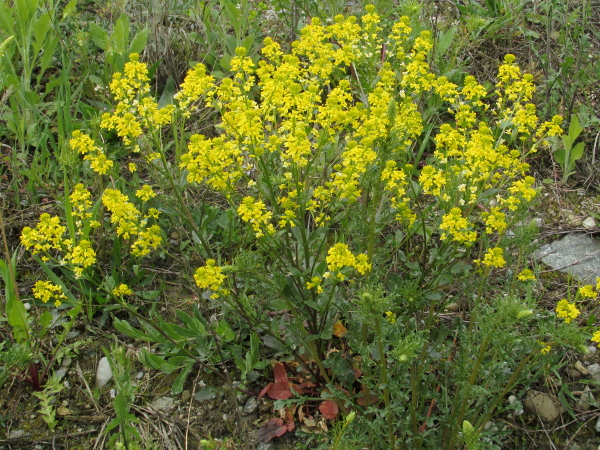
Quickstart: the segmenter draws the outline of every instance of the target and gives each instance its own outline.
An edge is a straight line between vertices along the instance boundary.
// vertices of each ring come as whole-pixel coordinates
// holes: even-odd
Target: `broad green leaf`
[[[575,145],[572,149],[570,153],[570,160],[574,162],[578,160],[583,156],[583,152],[585,147],[585,143],[583,142],[579,142],[579,143]]]
[[[147,342],[160,342],[160,340],[156,339],[148,334],[142,332],[137,329],[132,327],[127,321],[116,318],[113,321],[114,327],[120,332],[134,339]]]
[[[75,11],[77,3],[77,0],[72,0],[64,7],[62,17],[63,20],[67,18]]]
[[[577,138],[583,129],[580,125],[580,123],[577,115],[572,115],[571,122],[569,127],[569,131],[568,135],[571,140],[571,142],[574,142]]]
[[[553,154],[554,158],[559,165],[564,166],[565,162],[565,150],[563,149],[557,149]]]
[[[175,380],[172,386],[171,393],[174,395],[180,394],[183,390],[184,385],[187,378],[194,366],[193,363],[183,367],[183,368]]]
[[[127,44],[129,36],[129,21],[126,15],[122,14],[117,21],[114,27],[113,33],[111,37],[114,49],[117,53],[122,54],[126,52],[127,48]]]
[[[149,30],[148,28],[144,28],[136,34],[131,43],[128,50],[128,53],[138,53],[138,54],[142,53],[146,45],[148,36]]]
[[[235,339],[235,334],[232,329],[228,322],[225,320],[221,320],[217,326],[215,331],[216,331],[219,336],[225,341],[227,342],[231,341]]]
[[[173,97],[175,93],[175,86],[173,77],[169,76],[162,93],[160,98],[158,102],[158,108],[162,108],[173,103]]]
[[[7,314],[8,321],[12,328],[14,339],[19,343],[23,343],[29,339],[29,335],[28,314],[22,302],[15,300]]]
[[[162,371],[164,373],[168,374],[172,373],[178,369],[178,366],[169,363],[159,356],[151,353],[148,350],[144,349],[140,355],[140,362],[145,366],[153,369]]]
[[[108,32],[96,24],[94,23],[89,23],[89,32],[92,39],[96,46],[103,50],[107,50],[109,36]],[[100,84],[101,80],[99,79],[97,84]]]

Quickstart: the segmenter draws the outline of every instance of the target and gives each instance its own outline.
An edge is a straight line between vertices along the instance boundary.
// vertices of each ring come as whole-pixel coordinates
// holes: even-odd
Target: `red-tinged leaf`
[[[269,389],[272,384],[273,383],[269,383],[268,385],[263,388],[260,392],[258,396],[259,399],[263,398],[267,393]]]
[[[269,384],[267,391],[268,396],[272,399],[279,400],[284,400],[290,398],[292,395],[289,382],[285,381],[277,381],[277,382]]]
[[[335,419],[339,411],[338,404],[330,400],[324,400],[319,407],[319,410],[325,419],[331,420]]]
[[[343,325],[341,321],[339,321],[333,324],[333,335],[340,338],[344,336],[347,332],[347,328]]]
[[[287,426],[284,426],[282,419],[278,418],[272,418],[261,426],[258,431],[258,440],[261,442],[266,443],[270,442],[273,438],[283,436],[288,430]]]
[[[282,363],[277,363],[274,367],[273,372],[274,370],[274,377],[276,382],[284,382],[288,383],[288,379],[285,367]]]
[[[357,379],[361,377],[363,373],[359,368],[353,368],[354,373],[356,378]]]
[[[286,410],[284,419],[286,423],[284,425],[288,428],[286,429],[291,432],[295,427],[294,416],[293,411],[288,408]]]
[[[362,385],[362,388],[359,394],[360,395],[357,400],[357,403],[361,406],[367,406],[367,397],[369,400],[370,404],[375,404],[379,402],[378,398],[367,389],[366,386]]]

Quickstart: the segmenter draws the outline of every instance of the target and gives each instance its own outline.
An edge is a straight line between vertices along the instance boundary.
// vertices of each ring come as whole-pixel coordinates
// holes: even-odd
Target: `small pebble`
[[[141,371],[137,373],[136,377],[139,381],[140,380],[144,377],[144,372]]]
[[[27,302],[23,304],[23,305],[25,309],[25,310],[29,311],[31,308],[31,304]]]
[[[592,217],[587,217],[582,223],[582,225],[583,227],[588,229],[597,227],[597,224],[594,218]]]
[[[96,387],[101,390],[111,380],[113,375],[110,366],[108,359],[106,357],[102,357],[99,362],[97,367],[96,378]]]
[[[189,390],[184,390],[181,394],[181,402],[183,403],[187,403],[191,398],[191,394]]]
[[[581,362],[577,361],[574,365],[574,369],[578,371],[583,375],[589,375],[588,369],[586,369],[586,368]]]
[[[570,369],[567,369],[566,372],[570,379],[574,380],[572,381],[578,381],[580,378],[581,380],[582,375],[579,371]]]
[[[516,400],[516,396],[512,395],[508,397],[508,400],[509,404],[513,404]]]

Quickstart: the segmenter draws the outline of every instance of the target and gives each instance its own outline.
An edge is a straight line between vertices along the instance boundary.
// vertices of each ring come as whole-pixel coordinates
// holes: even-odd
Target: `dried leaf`
[[[341,321],[339,321],[333,324],[333,335],[340,338],[344,336],[347,332],[347,328],[343,325]]]
[[[288,427],[283,425],[283,421],[278,418],[272,418],[261,426],[258,431],[258,439],[260,442],[267,443],[271,441],[275,437],[280,437],[288,431]]]
[[[319,410],[324,417],[329,420],[335,419],[339,411],[338,405],[334,401],[328,400],[324,400],[319,407]]]

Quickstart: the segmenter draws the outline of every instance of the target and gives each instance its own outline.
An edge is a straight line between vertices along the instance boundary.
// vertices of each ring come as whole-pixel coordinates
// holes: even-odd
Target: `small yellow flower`
[[[600,343],[600,330],[599,330],[595,332],[594,331],[593,337],[592,335],[591,341],[598,343]]]
[[[137,171],[137,165],[134,163],[129,163],[128,166],[128,170],[133,173]]]
[[[198,287],[202,289],[209,289],[213,291],[211,298],[217,298],[221,295],[226,295],[230,292],[221,287],[226,277],[222,272],[222,268],[216,265],[216,261],[213,259],[206,260],[206,265],[197,269],[194,275],[194,278]]]
[[[530,280],[535,281],[536,279],[533,273],[530,269],[525,269],[517,275],[517,279],[521,281],[528,281]]]
[[[598,294],[591,285],[586,285],[582,287],[581,287],[578,292],[582,297],[587,298],[597,298]]]
[[[397,319],[397,315],[391,311],[387,311],[385,314],[386,316],[386,320],[391,324],[395,324]]]
[[[557,317],[565,319],[565,323],[569,323],[580,315],[580,312],[574,303],[570,303],[567,299],[562,299],[557,305],[556,309]]]
[[[112,293],[116,296],[121,297],[127,295],[131,295],[132,293],[131,289],[125,284],[120,284],[119,286],[113,289]]]
[[[142,187],[143,188],[136,191],[136,196],[142,200],[147,201],[151,198],[152,198],[156,195],[152,189],[150,185],[145,185]]]

